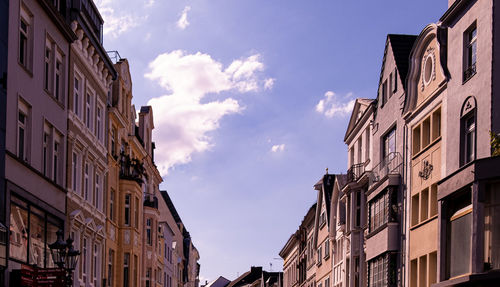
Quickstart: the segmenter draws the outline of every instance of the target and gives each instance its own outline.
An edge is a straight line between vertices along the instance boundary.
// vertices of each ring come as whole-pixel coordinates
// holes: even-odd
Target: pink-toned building
[[[30,1],[15,0],[9,1],[8,64],[6,119],[6,152],[5,161],[7,225],[9,229],[7,282],[15,280],[16,274],[13,270],[19,270],[25,264],[46,268],[54,265],[47,245],[56,240],[56,230],[64,228],[66,209],[66,157],[68,90],[68,76],[70,52],[70,45],[77,37],[66,22],[69,17],[68,1]]]

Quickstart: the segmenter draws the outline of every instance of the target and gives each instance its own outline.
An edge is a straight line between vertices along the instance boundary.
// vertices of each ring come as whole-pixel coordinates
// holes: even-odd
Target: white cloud
[[[124,6],[122,1],[114,0],[96,0],[95,3],[104,21],[104,35],[116,38],[122,34],[135,27],[142,25],[148,18],[150,9],[154,4],[154,0],[131,0],[127,1],[127,5]]]
[[[285,147],[285,144],[280,144],[278,145],[274,145],[271,147],[271,151],[274,152],[280,152],[284,151]]]
[[[344,116],[349,114],[352,110],[354,106],[355,99],[352,99],[352,93],[348,93],[344,98],[339,99],[333,91],[327,91],[324,95],[324,99],[321,99],[316,106],[316,110],[317,112],[325,115],[326,117],[331,118],[335,116]]]
[[[191,8],[190,6],[186,6],[183,10],[181,15],[178,21],[177,22],[177,26],[182,30],[183,30],[190,24],[188,20],[187,19],[187,14],[190,10]]]
[[[275,79],[273,78],[267,78],[264,83],[264,89],[268,90],[272,89],[273,85],[274,87]]]
[[[148,103],[154,108],[155,132],[155,141],[159,149],[155,155],[155,159],[160,170],[164,175],[171,168],[178,164],[184,164],[190,162],[193,153],[206,151],[212,147],[213,143],[209,133],[219,128],[220,122],[224,116],[242,112],[243,108],[236,99],[228,98],[201,103],[202,99],[209,93],[218,93],[231,90],[241,92],[258,91],[259,73],[265,66],[260,62],[258,54],[244,59],[235,60],[225,70],[221,63],[213,59],[210,55],[201,53],[187,54],[179,49],[168,53],[161,54],[149,64],[149,73],[145,74],[145,77],[156,82],[167,91],[167,95],[151,99]]]

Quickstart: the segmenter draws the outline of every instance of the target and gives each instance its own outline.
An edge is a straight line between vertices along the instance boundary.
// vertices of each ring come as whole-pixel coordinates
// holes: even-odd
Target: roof
[[[226,278],[222,276],[219,276],[219,277],[205,286],[206,287],[224,287],[228,285],[231,281]]]
[[[406,78],[408,73],[409,63],[409,59],[412,48],[414,43],[418,36],[415,35],[389,34],[387,37],[391,45],[395,61],[401,81],[406,89]]]
[[[338,174],[336,177],[336,179],[338,183],[340,189],[341,189],[346,185],[347,181],[347,174]]]
[[[160,191],[161,194],[174,219],[176,222],[177,223],[181,223],[182,221],[173,203],[166,190],[162,190],[164,191]]]

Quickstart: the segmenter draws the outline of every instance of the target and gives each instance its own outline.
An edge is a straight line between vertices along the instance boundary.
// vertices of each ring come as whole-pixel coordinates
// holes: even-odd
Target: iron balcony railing
[[[144,169],[143,163],[137,159],[131,158],[129,155],[122,151],[119,158],[120,170],[120,178],[123,179],[133,180],[141,184],[143,183],[143,179]]]
[[[397,152],[392,152],[386,156],[383,160],[376,165],[372,170],[370,178],[370,185],[371,185],[379,181],[385,177],[390,174],[395,175],[402,175],[402,164],[403,162],[401,154]]]
[[[360,164],[355,164],[351,166],[351,167],[347,172],[347,183],[350,183],[358,180],[365,172],[365,163],[358,163]]]

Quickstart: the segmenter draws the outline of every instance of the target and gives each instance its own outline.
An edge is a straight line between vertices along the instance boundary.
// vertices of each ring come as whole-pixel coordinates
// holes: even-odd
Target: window
[[[321,265],[322,261],[322,247],[321,244],[317,250],[317,265]]]
[[[87,128],[92,130],[92,123],[93,125],[92,116],[92,95],[88,93],[87,94],[85,102],[85,114],[86,124]]]
[[[463,164],[465,164],[475,160],[475,152],[476,132],[475,113],[471,113],[462,119],[463,131]]]
[[[48,247],[49,244],[55,241],[55,232],[63,226],[62,221],[12,194],[10,205],[9,257],[27,264],[36,264],[41,268],[53,267],[52,261]]]
[[[72,156],[72,187],[74,192],[79,193],[80,193],[80,182],[79,178],[80,172],[79,173],[80,167],[80,158],[77,152],[73,151]]]
[[[113,221],[114,219],[114,207],[115,195],[115,191],[112,189],[111,188],[110,195],[110,199],[109,216],[110,220]]]
[[[98,272],[99,268],[98,264],[99,252],[99,248],[97,244],[94,244],[93,261],[93,278],[94,286],[98,286],[97,284]]]
[[[330,287],[330,278],[328,278],[325,280],[324,287]]]
[[[129,287],[129,271],[130,257],[130,253],[124,253],[123,273],[123,281],[124,287]]]
[[[367,127],[365,133],[365,161],[368,161],[370,158],[370,153],[369,155],[370,149],[370,129],[371,128]]]
[[[114,251],[111,249],[109,249],[108,258],[108,281],[107,279],[108,285],[109,287],[114,286],[113,283],[113,275],[114,257]]]
[[[55,183],[58,183],[59,179],[60,166],[59,161],[60,163],[61,156],[59,155],[60,151],[60,145],[59,140],[61,139],[56,138],[54,139],[53,152],[53,171],[52,178]]]
[[[387,157],[391,154],[396,152],[396,128],[392,128],[383,138],[383,148],[382,161],[389,160]]]
[[[325,255],[324,257],[325,259],[329,257],[330,255],[330,243],[329,239],[326,239],[325,244]]]
[[[486,186],[486,194],[484,222],[485,229],[484,232],[484,259],[487,267],[485,271],[489,269],[500,269],[500,229],[497,227],[500,226],[500,183],[496,182],[497,183],[488,183]]]
[[[99,142],[100,141],[102,144],[103,140],[103,134],[102,136],[103,125],[102,108],[99,104],[97,107],[96,118],[96,136]]]
[[[101,186],[101,177],[99,173],[97,172],[96,171],[95,178],[95,186],[94,203],[95,207],[100,210],[100,200],[102,187]]]
[[[126,226],[130,226],[130,206],[131,196],[132,195],[128,194],[126,195],[125,196],[125,212],[124,223]]]
[[[30,14],[24,6],[25,5],[21,5],[20,13],[19,32],[19,46],[18,57],[19,63],[27,69],[31,71],[32,47],[32,32],[31,27],[32,19],[31,12]]]
[[[138,256],[136,255],[134,255],[134,282],[135,283],[137,282],[138,272]]]
[[[397,74],[398,74],[397,68],[395,68],[392,74],[393,78],[392,82],[392,86],[391,89],[393,94],[397,92],[398,87],[397,86],[398,78]]]
[[[82,261],[82,270],[83,282],[86,283],[87,283],[88,263],[88,241],[86,237],[83,238],[82,253],[81,257]]]
[[[147,268],[146,275],[146,287],[150,287],[151,285],[151,269],[149,268]]]
[[[43,168],[43,173],[46,177],[48,174],[48,157],[49,157],[48,153],[49,135],[47,131],[44,131],[43,136],[43,156],[42,154],[43,159],[43,163],[42,170]]]
[[[18,120],[17,149],[18,156],[21,160],[28,161],[28,157],[29,137],[28,138],[29,130],[28,131],[29,124],[28,116],[29,111],[26,105],[21,102],[19,102]]]
[[[356,197],[355,206],[355,227],[360,227],[361,225],[361,190],[360,192],[359,190],[355,192]]]
[[[370,201],[369,206],[369,221],[370,219],[369,226],[369,230],[371,233],[388,222],[388,218],[389,200],[388,192],[384,192],[383,194],[377,196],[374,200]]]
[[[62,90],[63,90],[62,86],[63,82],[62,79],[63,73],[62,68],[63,70],[63,62],[61,56],[57,52],[56,59],[55,69],[54,84],[54,97],[59,101],[62,94]]]
[[[464,60],[464,68],[463,81],[465,82],[475,75],[477,70],[476,69],[477,45],[477,30],[476,23],[472,24],[464,34],[464,53],[465,51]]]
[[[75,74],[73,92],[73,111],[77,116],[81,118],[80,105],[81,99],[82,83],[82,79]]]
[[[372,287],[377,287],[388,286],[387,278],[388,270],[388,257],[384,254],[368,262],[368,266],[369,270],[368,269],[369,275],[369,282],[368,286]]]
[[[50,92],[50,85],[51,65],[51,53],[52,55],[51,47],[51,43],[47,41],[46,44],[45,50],[44,65],[44,89],[49,92]]]
[[[358,150],[357,155],[358,153],[358,163],[363,163],[362,145],[362,136],[360,136],[358,140],[357,146]]]
[[[387,80],[385,80],[382,85],[381,90],[381,107],[383,107],[387,101]]]
[[[320,217],[319,222],[319,226],[322,227],[326,222],[326,216],[324,211],[322,211]]]
[[[89,164],[87,163],[85,163],[84,180],[84,196],[83,196],[85,200],[88,200],[90,184],[89,173]]]
[[[447,227],[446,249],[447,259],[446,267],[448,278],[459,276],[470,272],[471,255],[472,223],[472,213],[471,192],[468,191],[447,202],[450,206],[446,213],[451,215],[448,220]]]
[[[113,126],[111,130],[111,154],[112,156],[116,156],[116,128]]]
[[[148,227],[146,227],[147,243],[148,245],[152,245],[151,232],[151,219],[148,218],[146,221],[146,226]]]
[[[139,228],[140,225],[139,220],[139,199],[136,198],[135,201],[135,211],[134,209],[135,217],[135,227],[138,228]]]

